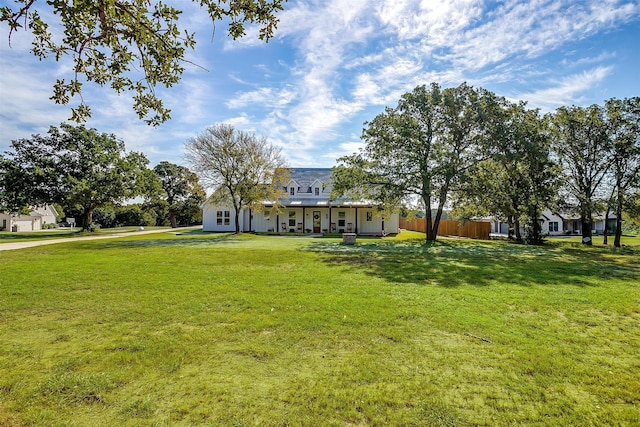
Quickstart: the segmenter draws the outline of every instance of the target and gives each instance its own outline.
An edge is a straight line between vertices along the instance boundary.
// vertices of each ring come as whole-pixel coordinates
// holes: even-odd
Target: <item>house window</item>
[[[226,210],[224,211],[216,211],[216,224],[219,225],[230,225],[230,211]]]
[[[345,225],[346,212],[344,211],[339,211],[338,214],[338,218],[339,218],[338,222],[338,226],[340,227],[344,227]]]
[[[367,211],[366,214],[366,221],[371,222],[372,220],[372,213],[371,211]]]
[[[295,195],[295,189],[294,187],[290,187],[289,190],[290,195]]]
[[[270,210],[265,210],[264,213],[264,219],[266,220],[270,220]]]
[[[291,227],[295,227],[296,225],[296,215],[295,211],[289,211],[289,215],[288,213],[289,219],[289,226]]]
[[[315,192],[315,196],[319,196],[320,192],[320,191],[319,187],[315,187],[314,194]]]
[[[549,232],[557,232],[559,229],[559,224],[556,220],[556,222],[549,222],[548,224]]]

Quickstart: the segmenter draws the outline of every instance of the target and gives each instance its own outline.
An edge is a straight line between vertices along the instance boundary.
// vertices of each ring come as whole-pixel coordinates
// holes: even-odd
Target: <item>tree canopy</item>
[[[112,203],[120,203],[127,199],[143,194],[145,189],[141,183],[148,161],[144,155],[136,152],[126,153],[124,143],[111,134],[99,133],[93,129],[61,123],[60,127],[50,127],[47,135],[34,135],[30,138],[11,141],[13,150],[8,152],[2,166],[6,191],[10,194],[21,194],[20,198],[12,198],[14,204],[21,203],[32,205],[52,203],[57,203],[65,207],[80,208],[83,215],[82,225],[85,230],[91,226],[93,209]]]
[[[423,85],[403,95],[395,108],[389,108],[365,124],[362,137],[365,145],[359,152],[340,158],[333,174],[333,198],[347,196],[375,201],[384,208],[406,206],[419,201],[426,217],[426,239],[435,240],[444,208],[453,209],[454,215],[464,218],[490,216],[509,222],[509,236],[521,240],[520,224],[524,222],[527,242],[540,244],[544,236],[540,221],[544,210],[569,210],[580,215],[583,241],[590,245],[595,215],[604,213],[608,227],[609,209],[614,210],[617,218],[615,246],[620,246],[621,222],[625,209],[632,214],[637,210],[638,190],[640,186],[640,98],[611,99],[602,105],[562,107],[542,117],[538,110],[526,109],[526,103],[513,103],[486,90],[465,85],[443,89],[435,82],[428,87]]]
[[[541,244],[543,236],[539,219],[544,209],[552,207],[558,187],[558,170],[551,157],[551,139],[544,123],[537,110],[529,110],[524,103],[515,104],[501,98],[494,106],[494,110],[484,113],[491,116],[489,128],[490,142],[485,149],[489,155],[487,159],[480,162],[468,173],[468,178],[456,193],[455,211],[465,217],[482,216],[493,216],[501,219],[509,224],[509,237],[518,240],[522,238],[521,221],[525,221],[526,237],[530,243]]]
[[[283,189],[288,176],[280,149],[268,142],[266,138],[257,136],[252,133],[236,130],[232,125],[220,124],[208,128],[187,142],[185,148],[185,158],[207,187],[213,190],[210,200],[215,203],[226,204],[233,207],[235,214],[235,232],[240,233],[239,212],[245,208],[259,209],[264,200],[272,201],[277,205],[279,200],[287,196]]]
[[[621,247],[622,217],[624,206],[633,205],[632,201],[635,196],[634,191],[638,192],[640,188],[640,97],[620,99],[609,99],[604,106],[606,113],[611,141],[611,163],[610,178],[611,198],[610,202],[616,214],[616,230],[614,242],[614,246]]]
[[[604,183],[611,166],[611,141],[608,131],[604,109],[596,104],[586,108],[575,106],[558,108],[555,114],[549,116],[554,140],[554,148],[559,162],[562,167],[563,183],[562,191],[568,204],[575,206],[580,216],[583,242],[591,245],[593,225],[593,215],[598,210],[598,201],[604,200]]]
[[[80,99],[79,107],[72,108],[72,120],[82,122],[91,116],[91,110],[82,98],[83,80],[103,86],[108,84],[116,93],[133,92],[134,111],[149,124],[156,125],[170,119],[170,109],[166,108],[154,91],[157,86],[171,87],[179,81],[184,70],[186,52],[196,46],[194,33],[180,27],[179,19],[183,11],[162,1],[150,0],[48,0],[15,0],[16,6],[0,6],[0,22],[6,22],[9,27],[9,41],[14,31],[25,27],[33,34],[32,53],[41,60],[51,56],[57,61],[69,56],[73,62],[72,74],[68,78],[58,79],[54,86],[52,99],[59,104],[67,104],[77,95]],[[283,0],[191,0],[210,17],[214,26],[217,21],[228,21],[228,35],[234,39],[245,35],[245,24],[254,23],[260,27],[259,38],[266,41],[272,36],[278,22],[276,13],[282,9]],[[56,34],[58,24],[64,34]]]
[[[174,229],[177,225],[177,217],[182,213],[192,214],[194,209],[199,210],[206,197],[205,190],[199,182],[198,176],[186,167],[170,163],[166,161],[162,161],[152,169],[159,179],[164,194],[161,197],[166,204],[170,219],[170,224]]]
[[[482,89],[476,89],[465,84],[453,88],[441,89],[438,84],[433,83],[428,87],[422,85],[403,95],[396,108],[388,108],[365,125],[362,137],[366,145],[359,153],[341,158],[333,174],[333,186],[334,198],[345,194],[357,198],[372,199],[388,209],[412,198],[420,199],[426,212],[427,240],[435,240],[442,213],[452,189],[460,183],[469,169],[484,157],[487,132],[482,106],[494,102],[491,94]],[[430,208],[433,204],[437,206],[434,219]]]

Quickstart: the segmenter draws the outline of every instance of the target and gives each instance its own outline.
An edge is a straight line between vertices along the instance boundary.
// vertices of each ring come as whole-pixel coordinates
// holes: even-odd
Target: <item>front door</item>
[[[313,233],[320,233],[321,225],[321,212],[319,211],[313,211]]]

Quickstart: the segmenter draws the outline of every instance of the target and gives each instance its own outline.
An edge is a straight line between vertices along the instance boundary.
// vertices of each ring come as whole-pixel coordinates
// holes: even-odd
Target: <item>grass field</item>
[[[116,234],[134,232],[139,230],[139,226],[125,226],[114,228],[105,228],[94,232],[82,231],[80,227],[74,228],[61,228],[46,230],[31,232],[18,232],[0,231],[0,244],[17,242],[22,241],[32,241],[71,238],[95,236]],[[165,229],[168,227],[145,227],[145,230]]]
[[[0,426],[95,426],[296,425],[509,426],[640,426],[640,245],[617,248],[554,241],[543,247],[449,239],[426,245],[417,233],[404,232],[392,239],[363,239],[355,246],[343,246],[338,239],[191,233],[161,233],[106,240],[75,242],[0,253]]]

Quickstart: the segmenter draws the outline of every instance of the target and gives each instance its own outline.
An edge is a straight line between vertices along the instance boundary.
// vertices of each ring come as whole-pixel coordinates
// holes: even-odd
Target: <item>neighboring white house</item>
[[[258,210],[244,210],[239,213],[240,230],[246,232],[292,232],[325,233],[330,232],[378,235],[399,232],[399,215],[395,213],[380,214],[371,203],[341,199],[329,203],[331,168],[289,168],[290,179],[284,188],[289,198],[280,202],[282,206],[276,210],[272,204],[267,202]],[[226,206],[216,206],[206,202],[203,207],[203,231],[235,231],[235,220],[233,208]]]
[[[542,227],[542,233],[550,236],[569,235],[582,235],[582,228],[580,218],[573,216],[545,210],[539,219]],[[611,214],[606,222],[604,218],[604,214],[594,215],[594,223],[592,232],[595,234],[602,234],[607,224],[610,230],[615,229],[616,221],[616,216]],[[491,222],[491,232],[499,234],[508,234],[508,223],[493,219]]]
[[[45,224],[55,224],[58,213],[54,207],[50,205],[41,206],[31,207],[31,212],[27,215],[15,215],[4,213],[0,213],[0,230],[7,231],[21,232],[28,231],[38,231],[42,229]]]

